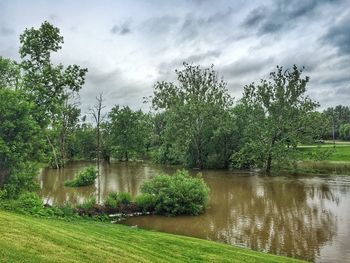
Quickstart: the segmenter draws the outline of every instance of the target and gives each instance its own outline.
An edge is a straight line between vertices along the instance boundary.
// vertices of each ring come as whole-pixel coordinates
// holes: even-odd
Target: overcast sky
[[[153,86],[157,80],[175,80],[174,69],[182,67],[182,61],[207,66],[214,64],[215,68],[228,84],[229,92],[239,100],[244,85],[268,76],[277,64],[287,68],[295,64],[305,67],[305,74],[311,77],[308,94],[320,102],[323,108],[339,104],[350,105],[350,0],[338,0],[224,1],[194,0],[182,1],[28,1],[0,0],[0,56],[18,59],[19,36],[25,28],[38,27],[45,19],[60,28],[65,42],[62,49],[54,58],[55,62],[61,62],[66,65],[75,63],[89,69],[85,86],[81,92],[82,107],[85,112],[89,105],[93,105],[96,94],[103,92],[108,108],[116,104],[128,105],[134,109],[149,109],[142,102],[144,97],[152,94]]]

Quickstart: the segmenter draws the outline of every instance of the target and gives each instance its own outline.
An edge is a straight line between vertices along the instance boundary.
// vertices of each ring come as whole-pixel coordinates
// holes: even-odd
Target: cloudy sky
[[[143,97],[151,95],[155,82],[159,80],[175,80],[174,70],[181,67],[183,61],[206,66],[214,64],[215,68],[228,84],[229,92],[239,100],[244,85],[268,76],[277,64],[288,68],[295,64],[305,67],[305,74],[311,77],[308,94],[313,98],[319,101],[323,108],[339,104],[350,105],[350,0],[333,0],[227,1],[192,0],[184,1],[144,0],[122,1],[31,1],[0,0],[0,55],[18,60],[19,36],[26,27],[38,27],[45,19],[60,28],[65,41],[63,48],[54,58],[55,62],[61,62],[66,65],[74,63],[89,68],[85,88],[80,92],[84,112],[93,102],[98,93],[103,92],[108,108],[116,104],[128,105],[135,109],[142,108],[147,110],[148,106],[142,103]]]

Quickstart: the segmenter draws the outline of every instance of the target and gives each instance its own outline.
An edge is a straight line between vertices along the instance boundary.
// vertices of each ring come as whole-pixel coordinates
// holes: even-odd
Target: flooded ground
[[[137,225],[143,228],[196,237],[250,248],[256,250],[285,255],[316,262],[350,262],[350,176],[281,176],[270,177],[244,172],[214,171],[202,171],[203,177],[211,189],[210,200],[210,206],[204,215],[196,216],[184,216],[176,217],[146,216],[130,218],[123,223],[129,225]],[[138,194],[140,184],[161,171],[172,172],[175,168],[146,164],[130,164],[121,163],[102,166],[102,170],[100,193],[101,199],[111,191],[128,191],[134,196]],[[75,172],[92,163],[76,162],[59,171],[52,169],[44,169],[39,178],[41,188],[40,193],[46,203],[63,203],[67,201],[80,204],[85,198],[98,194],[97,185],[79,188],[67,188],[63,185],[65,180],[73,178]]]

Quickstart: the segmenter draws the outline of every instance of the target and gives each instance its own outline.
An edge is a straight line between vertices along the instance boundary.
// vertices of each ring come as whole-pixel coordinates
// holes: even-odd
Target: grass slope
[[[126,226],[80,220],[72,222],[50,219],[37,218],[0,211],[0,262],[301,262],[293,259],[262,253],[204,240],[132,228]]]

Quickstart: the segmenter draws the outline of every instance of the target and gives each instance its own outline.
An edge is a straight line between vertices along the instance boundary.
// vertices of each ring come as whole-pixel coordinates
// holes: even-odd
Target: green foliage
[[[33,214],[37,213],[39,210],[43,209],[43,204],[41,199],[36,193],[32,192],[23,192],[19,197],[17,201],[17,208],[23,211]]]
[[[159,134],[158,139],[162,145],[159,153],[158,160],[163,161],[169,160],[170,163],[180,163],[192,167],[204,168],[207,164],[207,158],[211,153],[224,154],[212,145],[212,138],[223,123],[221,119],[226,117],[225,112],[232,106],[232,99],[228,93],[225,82],[219,79],[213,67],[204,69],[198,66],[194,66],[184,63],[184,69],[180,71],[176,70],[178,82],[177,86],[171,82],[158,82],[155,86],[154,95],[152,99],[152,105],[155,110],[160,110],[164,112],[160,119],[161,129],[157,129]],[[220,158],[225,162],[228,156]],[[227,135],[227,139],[232,140],[233,138]]]
[[[65,68],[62,64],[54,65],[51,60],[51,56],[56,52],[61,49],[63,43],[63,39],[58,28],[46,21],[37,29],[34,28],[26,29],[20,37],[20,48],[21,66],[23,70],[23,90],[35,106],[34,118],[39,123],[45,134],[52,156],[53,163],[56,168],[63,166],[67,158],[67,140],[70,135],[77,124],[80,111],[77,107],[77,95],[84,83],[87,70],[76,65],[69,65]],[[46,133],[49,126],[50,128],[50,135],[56,135],[52,138]]]
[[[150,194],[145,193],[140,195],[139,195],[135,198],[135,202],[138,210],[142,212],[153,212],[155,208],[156,204],[156,198],[155,196]]]
[[[6,196],[10,198],[16,197],[20,192],[22,187],[25,190],[32,190],[34,185],[33,182],[33,177],[37,171],[34,166],[29,163],[41,157],[41,152],[42,140],[39,127],[31,115],[33,111],[33,105],[26,101],[24,94],[21,92],[8,89],[0,89],[0,176],[0,186],[5,185]]]
[[[24,163],[17,164],[17,166],[12,169],[9,177],[6,181],[3,188],[3,198],[13,199],[17,198],[20,193],[28,191],[33,191],[38,189],[38,184],[34,181],[34,177],[37,175],[38,171],[37,166],[33,164],[24,162]]]
[[[344,123],[346,124],[341,124],[339,129],[340,137],[341,139],[349,141],[350,139],[350,123]]]
[[[4,88],[17,89],[20,87],[21,77],[20,72],[20,68],[18,64],[16,62],[9,59],[4,58],[0,56],[0,89]]]
[[[148,194],[155,197],[155,212],[158,214],[170,215],[171,216],[184,214],[197,215],[203,213],[208,203],[209,193],[209,189],[208,187],[202,178],[194,178],[189,175],[187,171],[183,170],[178,170],[173,176],[161,174],[146,182],[141,187],[141,192],[144,194]]]
[[[78,208],[83,210],[86,211],[92,210],[95,207],[96,203],[96,199],[95,197],[91,197],[86,199],[85,199],[82,204],[80,204],[77,206]]]
[[[132,199],[130,194],[126,192],[110,192],[107,197],[105,201],[105,206],[109,208],[117,208],[121,205],[123,204],[124,205],[130,204],[131,200]]]
[[[259,85],[253,84],[245,86],[243,96],[241,103],[237,108],[236,113],[245,123],[241,124],[242,137],[240,151],[233,155],[233,161],[238,167],[253,166],[263,167],[269,172],[274,164],[277,167],[293,164],[298,158],[297,145],[303,142],[315,137],[317,129],[313,126],[316,122],[312,121],[317,117],[314,111],[318,104],[305,95],[308,77],[301,78],[302,71],[295,66],[289,71],[284,71],[282,67],[277,66],[277,71],[270,74],[270,80],[262,80]]]
[[[141,156],[146,152],[148,146],[151,139],[151,121],[149,116],[141,111],[132,111],[129,107],[125,107],[121,108],[118,106],[114,106],[109,114],[109,121],[107,124],[107,128],[109,132],[108,136],[108,144],[111,144],[111,151],[113,156],[123,160],[128,161],[130,157],[134,157]]]
[[[80,171],[76,174],[74,179],[72,180],[65,181],[64,185],[70,187],[77,187],[90,185],[94,184],[95,180],[97,177],[97,171],[95,167],[91,166],[92,167],[88,167]]]
[[[75,130],[73,131],[71,139],[69,144],[68,145],[68,153],[71,157],[72,158],[88,160],[93,160],[96,156],[96,132],[94,127],[90,124],[83,123],[83,124],[77,126]]]
[[[340,129],[342,125],[350,123],[350,108],[347,106],[338,105],[335,107],[330,107],[323,111],[323,114],[327,120],[328,125],[324,136],[324,139],[333,139],[333,130],[335,139],[337,139],[341,138],[341,131]]]

